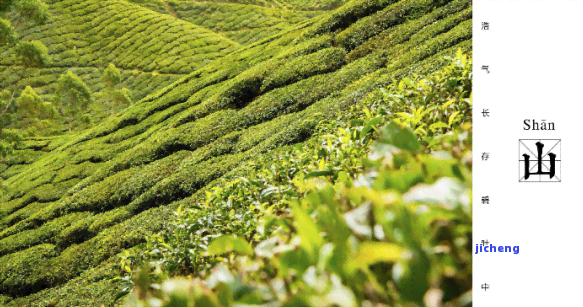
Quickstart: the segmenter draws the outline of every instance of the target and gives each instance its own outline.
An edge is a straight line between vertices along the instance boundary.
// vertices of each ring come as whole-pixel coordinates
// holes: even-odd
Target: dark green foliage
[[[23,78],[22,83],[30,85],[41,97],[44,101],[49,101],[54,93],[56,84],[60,76],[68,71],[71,71],[80,77],[87,85],[90,89],[92,93],[97,93],[107,89],[101,78],[103,69],[95,67],[73,67],[69,68],[53,67],[39,69],[35,72],[31,72]],[[132,90],[131,95],[132,101],[136,101],[141,99],[151,92],[164,87],[184,76],[180,74],[164,74],[140,71],[138,70],[126,70],[120,69],[121,77],[122,81],[120,83],[121,87],[125,87]],[[4,71],[5,74],[10,74],[10,77],[5,80],[0,78],[0,85],[8,84],[2,82],[7,82],[13,80],[14,76],[18,77],[19,70],[9,68]]]
[[[14,4],[14,9],[19,13],[19,17],[33,22],[37,24],[43,24],[47,21],[48,17],[48,9],[47,5],[43,2],[39,0],[17,0]]]
[[[14,2],[14,0],[1,0],[0,3],[0,12],[3,13],[7,12],[10,9]]]
[[[50,203],[44,203],[34,202],[21,209],[17,210],[10,214],[8,212],[4,212],[6,216],[2,218],[2,227],[4,228],[10,226],[8,225],[13,225],[20,221],[29,217],[43,208],[52,204]]]
[[[4,19],[0,19],[0,46],[5,45],[11,45],[17,42],[17,37],[13,27],[12,26],[9,20]]]
[[[28,105],[29,110],[20,110],[15,102],[15,95],[25,74],[34,68],[39,68],[47,66],[50,62],[47,49],[40,41],[32,41],[30,42],[17,42],[13,50],[21,67],[17,77],[6,88],[0,92],[0,156],[4,157],[13,153],[14,148],[21,144],[22,136],[22,132],[18,128],[26,127],[26,122],[19,121],[18,115],[23,116],[32,116],[35,120],[34,112],[31,107],[35,106],[50,112],[54,111],[51,107],[42,103],[34,91],[28,87],[24,97],[20,101]],[[35,133],[29,130],[29,133]],[[27,127],[32,129],[34,127]]]
[[[41,42],[37,41],[33,41],[29,42],[22,42],[18,43],[14,49],[14,51],[20,64],[25,68],[41,68],[47,66],[51,62],[48,54],[48,50]]]

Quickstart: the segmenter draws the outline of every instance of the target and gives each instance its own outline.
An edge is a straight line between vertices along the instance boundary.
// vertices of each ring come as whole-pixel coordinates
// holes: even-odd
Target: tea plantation
[[[290,0],[286,1],[274,0],[211,0],[213,1],[205,0],[199,1],[181,0],[177,0],[178,2],[205,3],[212,5],[214,3],[230,3],[257,6],[278,9],[282,9],[298,11],[325,11],[337,8],[349,1],[345,0]],[[145,7],[153,8],[153,10],[165,13],[170,13],[173,11],[167,5],[171,0],[129,0],[131,1]]]
[[[288,1],[284,2],[274,1],[239,1],[235,0],[219,1],[160,0],[130,0],[143,7],[187,21],[213,31],[241,44],[249,44],[288,29],[293,25],[306,20],[335,8],[346,2],[345,0],[322,1]]]
[[[295,11],[284,9],[277,9],[245,4],[205,2],[177,1],[168,1],[169,5],[179,18],[213,31],[241,44],[249,44],[268,37],[290,28],[290,26],[306,20],[322,13],[321,12],[305,11]]]
[[[46,25],[30,27],[25,24],[17,28],[23,40],[41,40],[48,48],[52,63],[51,67],[42,69],[34,75],[27,78],[24,83],[30,84],[44,99],[53,92],[53,84],[63,72],[70,70],[81,76],[94,92],[100,91],[103,86],[98,83],[103,70],[109,63],[113,63],[122,70],[122,84],[132,90],[135,100],[143,98],[146,94],[159,89],[238,48],[239,44],[213,32],[167,15],[157,13],[122,0],[108,0],[104,1],[86,0],[48,1],[48,3],[50,17]],[[0,67],[4,67],[0,72],[0,86],[5,87],[18,75],[9,65],[15,61],[12,52],[0,50]]]
[[[192,243],[204,237],[203,250],[193,248],[147,249],[155,245],[151,235],[164,234],[177,223],[175,211],[200,210],[201,202],[213,207],[211,195],[219,189],[229,189],[233,175],[252,178],[263,171],[282,166],[292,172],[290,165],[277,164],[277,153],[303,144],[310,148],[325,141],[320,132],[328,121],[357,124],[365,112],[353,111],[375,101],[386,101],[387,107],[374,107],[383,122],[395,116],[392,112],[416,114],[417,110],[392,108],[386,99],[401,99],[399,103],[410,107],[433,103],[433,98],[456,109],[457,115],[436,119],[430,130],[402,119],[419,136],[424,129],[430,136],[455,129],[469,122],[467,106],[459,107],[468,100],[471,65],[465,62],[440,75],[440,69],[451,64],[443,58],[471,52],[472,9],[470,0],[419,0],[285,1],[252,0],[230,1],[169,1],[160,3],[159,11],[121,0],[50,0],[51,21],[43,26],[22,30],[23,36],[43,41],[49,48],[54,64],[27,80],[40,93],[51,94],[51,84],[64,70],[75,69],[95,91],[100,90],[94,81],[109,62],[122,69],[123,83],[143,98],[116,115],[90,129],[75,134],[27,140],[16,156],[1,161],[0,170],[6,190],[0,200],[0,306],[114,306],[123,304],[131,273],[156,252],[168,260],[167,274],[197,274],[218,264],[180,253],[202,253],[210,241],[228,232],[216,232],[240,217],[224,220],[224,213],[185,217],[181,212],[178,218],[206,225],[187,235]],[[417,149],[406,148],[416,154],[405,154],[396,163],[410,163],[420,172],[429,166],[430,180],[420,180],[383,164],[370,165],[387,171],[385,185],[375,188],[379,199],[390,197],[380,192],[404,178],[399,194],[418,183],[433,184],[439,177],[468,176],[431,164],[431,154],[417,156]],[[310,257],[326,251],[316,229],[330,233],[330,225],[310,225],[308,214],[329,214],[331,224],[338,216],[316,210],[313,202],[290,214],[284,206],[273,214],[308,226],[300,239]],[[465,295],[468,261],[463,251],[437,255],[448,261],[447,287],[460,290],[444,291],[447,301]],[[456,226],[468,227],[467,211],[435,212]],[[159,295],[147,293],[148,273],[139,273],[134,302]],[[224,243],[237,248],[213,247],[216,256],[229,252],[248,253],[247,241],[234,240]],[[197,302],[197,306],[227,306],[234,302],[245,304],[258,301],[222,298],[208,297],[208,304]],[[335,274],[374,275],[386,268],[378,267],[367,270],[356,265]],[[407,80],[412,89],[393,81],[438,72],[431,83]],[[391,133],[411,137],[410,133],[390,126],[379,142],[394,146]],[[410,142],[433,149],[453,147],[422,137]],[[354,293],[383,293],[386,280],[380,280]],[[317,306],[335,303],[314,300],[307,302],[299,300],[284,302],[289,305]],[[418,302],[419,291],[442,287],[441,282],[411,290],[412,302]],[[291,281],[277,281],[274,294],[295,289]],[[471,146],[461,138],[452,141],[465,153]],[[379,296],[378,303],[394,303],[398,295]],[[3,52],[0,65],[11,64],[11,54]],[[371,133],[380,129],[381,119],[365,128]],[[304,263],[300,253],[282,261]],[[4,82],[15,73],[4,69],[0,82]],[[369,147],[371,138],[368,134],[359,151]],[[467,237],[467,230],[456,229],[456,236]],[[406,209],[397,216],[414,219]],[[308,157],[319,156],[320,149],[309,151]],[[337,278],[328,276],[326,281],[338,286]],[[203,11],[217,19],[198,18]],[[352,178],[342,177],[341,183],[351,185]],[[257,210],[247,206],[244,212],[262,211],[261,204]],[[357,201],[348,196],[335,195],[343,200]],[[346,244],[348,237],[331,242]],[[236,187],[237,193],[254,190]],[[424,96],[413,103],[406,99]],[[399,286],[401,297],[408,291]],[[349,175],[364,173],[360,168]],[[322,200],[332,195],[322,192]],[[244,240],[256,240],[249,234]],[[302,193],[312,188],[300,187]],[[185,264],[175,259],[189,259]]]

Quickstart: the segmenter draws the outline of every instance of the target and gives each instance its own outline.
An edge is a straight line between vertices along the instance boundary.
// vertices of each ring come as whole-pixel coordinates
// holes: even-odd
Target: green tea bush
[[[0,274],[1,285],[0,283],[0,291],[14,295],[19,293],[12,290],[11,285],[17,283],[20,279],[24,278],[31,273],[31,269],[48,260],[57,255],[54,245],[48,244],[41,244],[23,251],[0,257],[0,263],[3,269],[3,270]],[[40,290],[41,287],[40,282],[31,286]]]
[[[6,215],[2,217],[2,223],[0,227],[5,228],[15,224],[20,221],[29,217],[34,213],[43,208],[51,204],[52,203],[40,203],[36,202],[30,204],[25,207],[10,214],[7,212],[3,212]]]
[[[162,74],[158,71],[145,72],[140,70],[193,48],[223,48],[221,44],[207,44],[206,39],[196,39],[188,46],[182,42],[170,45],[138,37],[133,42],[119,29],[108,27],[110,21],[120,24],[132,20],[136,32],[152,27],[159,37],[180,33],[183,29],[166,18],[159,19],[132,4],[112,6],[116,11],[106,10],[96,16],[95,10],[112,5],[112,0],[101,3],[67,0],[68,6],[61,1],[48,5],[51,10],[83,17],[81,33],[60,35],[48,24],[42,31],[26,34],[43,36],[46,28],[57,42],[48,50],[58,56],[76,45],[80,61],[96,67],[46,68],[47,74],[32,76],[41,87],[35,89],[41,98],[53,94],[49,84],[69,68],[98,92],[104,90],[101,79],[103,66],[113,62],[120,69],[121,81],[156,90],[94,128],[62,136],[24,140],[24,155],[2,171],[7,192],[0,195],[0,240],[12,241],[21,233],[26,233],[32,245],[13,244],[2,258],[26,252],[42,243],[54,245],[55,254],[35,267],[19,269],[0,291],[7,306],[63,306],[112,305],[117,295],[126,285],[112,279],[122,268],[115,256],[124,249],[131,249],[146,241],[146,237],[167,227],[177,207],[190,208],[204,202],[205,193],[226,185],[235,177],[251,178],[267,163],[273,164],[295,144],[305,142],[307,157],[297,166],[282,165],[277,177],[293,176],[293,168],[329,174],[330,168],[314,169],[315,142],[323,144],[322,134],[336,135],[336,126],[351,121],[338,118],[337,114],[354,114],[350,108],[378,101],[388,105],[380,89],[400,91],[392,80],[408,77],[417,85],[416,73],[425,75],[443,66],[442,57],[454,55],[458,47],[471,50],[471,30],[464,21],[471,19],[471,9],[465,8],[455,12],[465,12],[452,18],[443,12],[428,19],[423,18],[448,6],[439,8],[414,21],[406,21],[384,31],[403,29],[404,39],[398,43],[346,61],[344,47],[335,45],[337,35],[360,18],[382,11],[393,3],[353,1],[345,7],[293,26],[287,30],[206,62],[203,53],[195,56],[205,64],[188,75]],[[455,102],[433,110],[430,117],[423,111],[402,108],[398,113],[408,113],[410,117],[391,114],[385,121],[396,119],[413,126],[424,147],[449,129],[437,123],[453,118],[452,128],[466,121],[462,102]],[[96,48],[107,40],[108,51],[137,53],[134,59],[119,58],[127,70],[111,57],[93,63],[91,48]],[[249,214],[242,222],[220,211],[214,218],[238,224],[252,243],[261,226],[248,222]],[[62,224],[61,230],[46,241],[47,224],[72,214],[87,214],[87,219]],[[315,141],[311,139],[322,121],[335,120],[334,129],[319,133]],[[360,174],[360,160],[355,158],[346,167],[355,174]],[[324,29],[330,20],[340,22],[332,33]],[[257,221],[263,223],[265,211],[254,212]],[[81,42],[74,37],[94,31]],[[265,201],[280,194],[266,192]],[[200,255],[201,263],[211,265],[206,256]],[[160,53],[168,53],[168,58],[153,59]],[[325,61],[327,54],[342,62]],[[359,149],[362,156],[370,147],[362,145]],[[206,224],[227,231],[223,224]],[[366,133],[368,141],[375,132],[371,130]],[[245,214],[247,209],[241,208],[235,214]],[[151,85],[149,80],[160,80],[160,84]],[[329,166],[345,165],[334,160]],[[432,127],[420,126],[426,119]],[[274,212],[277,217],[289,207]],[[284,69],[292,62],[293,71]],[[352,128],[364,125],[354,121]],[[0,274],[9,266],[1,265]],[[378,38],[379,34],[361,45]],[[18,258],[6,258],[12,263]],[[262,89],[266,81],[270,87]],[[416,50],[421,45],[426,51]]]
[[[97,264],[116,254],[122,249],[132,246],[143,240],[144,236],[160,228],[162,222],[153,220],[155,215],[161,219],[165,215],[155,214],[150,216],[142,214],[116,226],[108,229],[97,236],[80,244],[73,245],[56,254],[56,246],[48,244],[39,245],[24,251],[0,257],[0,262],[7,270],[0,274],[0,281],[6,273],[13,277],[4,280],[0,285],[2,292],[21,296],[31,291],[31,287],[37,291],[48,286],[55,286],[75,277],[88,268]],[[42,253],[37,250],[41,248],[47,251]],[[40,257],[47,257],[47,259],[37,259]],[[11,256],[21,256],[16,258]]]
[[[35,202],[46,203],[59,199],[63,193],[79,182],[80,181],[76,179],[55,183],[43,182],[42,177],[37,186],[31,189],[27,194],[22,197],[14,199],[5,203],[3,207],[6,213],[11,213],[30,204]],[[50,178],[43,179],[49,181]]]
[[[261,91],[265,92],[275,88],[287,85],[312,76],[327,73],[333,71],[341,67],[344,63],[345,51],[341,48],[327,48],[303,57],[299,57],[281,67],[276,71],[270,74],[263,82]]]
[[[353,0],[336,10],[331,14],[326,15],[326,17],[317,23],[317,25],[305,34],[305,37],[311,37],[328,32],[333,32],[340,29],[345,29],[358,20],[386,7],[398,1],[399,0]]]
[[[68,215],[52,220],[41,227],[26,231],[20,232],[19,233],[0,240],[0,256],[18,251],[40,243],[54,243],[59,241],[58,236],[55,240],[56,235],[60,235],[61,231],[65,231],[75,222],[86,220],[91,215],[84,213],[77,213]]]
[[[366,41],[370,38],[375,36],[386,29],[402,23],[407,20],[414,20],[446,4],[449,1],[443,0],[411,0],[409,1],[399,1],[392,5],[370,16],[361,19],[354,23],[347,29],[343,31],[336,36],[336,43],[340,44],[348,50],[352,50]]]
[[[249,176],[233,178],[207,192],[204,200],[176,210],[177,217],[163,233],[151,236],[140,250],[123,254],[119,265],[127,271],[147,263],[158,269],[150,271],[147,266],[135,271],[134,279],[125,277],[120,279],[134,290],[126,306],[150,306],[174,302],[178,307],[204,303],[211,306],[252,305],[277,303],[287,305],[320,306],[324,305],[355,306],[371,304],[423,306],[447,304],[471,306],[471,156],[471,60],[460,51],[447,67],[424,78],[407,78],[372,93],[361,103],[334,120],[321,123],[318,135],[307,142],[269,155],[271,159],[249,164]],[[190,275],[189,279],[165,279],[177,275]]]
[[[440,29],[442,33],[447,31],[448,29],[439,24],[443,23],[443,19],[451,20],[456,19],[461,15],[464,16],[470,16],[465,19],[471,18],[471,2],[467,0],[455,0],[425,15],[418,19],[408,21],[385,30],[371,39],[360,45],[350,52],[348,58],[352,60],[381,49],[389,50],[398,45],[407,42],[414,34],[421,39],[414,42],[421,42],[429,36],[419,35],[424,32],[427,33],[428,28],[436,28]],[[353,27],[340,34],[347,37]],[[353,32],[358,28],[362,31],[366,31],[366,27],[354,27]]]

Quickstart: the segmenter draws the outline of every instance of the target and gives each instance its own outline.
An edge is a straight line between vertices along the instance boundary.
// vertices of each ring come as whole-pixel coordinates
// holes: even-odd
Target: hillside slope
[[[205,2],[195,2],[187,0],[182,0],[176,1],[172,0],[167,2],[179,18],[213,31],[241,44],[249,44],[273,35],[281,31],[289,29],[293,25],[311,18],[318,15],[322,12],[298,11],[294,11],[285,9],[271,8],[248,4]]]
[[[112,278],[114,256],[122,250],[143,242],[146,235],[160,230],[177,206],[190,204],[193,196],[209,184],[274,148],[303,141],[310,137],[317,123],[356,103],[368,93],[411,73],[432,71],[441,65],[440,59],[460,48],[471,49],[471,1],[362,0],[350,2],[336,10],[305,22],[288,31],[243,48],[205,66],[165,88],[150,95],[107,122],[55,148],[39,160],[14,172],[12,166],[5,171],[9,191],[2,200],[0,218],[0,298],[10,306],[47,306],[49,301],[57,298],[56,306],[110,305],[119,286]]]
[[[349,1],[347,0],[288,0],[284,1],[276,0],[126,0],[158,12],[172,15],[172,8],[167,6],[171,2],[182,2],[194,4],[237,4],[259,6],[267,8],[297,11],[303,11],[322,12],[335,9]]]
[[[143,98],[146,94],[159,89],[213,61],[237,49],[239,44],[213,32],[167,15],[157,13],[134,4],[121,0],[107,0],[103,1],[89,0],[48,0],[50,17],[47,25],[31,27],[24,24],[17,29],[22,40],[39,40],[47,46],[53,63],[50,67],[43,69],[26,79],[22,84],[31,84],[37,93],[47,99],[53,91],[53,84],[62,73],[70,70],[81,76],[95,93],[103,88],[99,79],[103,70],[109,63],[113,63],[122,70],[122,85],[132,90],[135,100]],[[4,87],[18,76],[13,69],[6,66],[14,62],[13,54],[9,51],[0,49],[0,87]]]
[[[184,20],[213,31],[241,44],[249,44],[283,31],[298,23],[314,17],[339,6],[346,1],[289,1],[285,3],[277,1],[242,1],[236,0],[214,1],[172,0],[127,0],[154,11]]]

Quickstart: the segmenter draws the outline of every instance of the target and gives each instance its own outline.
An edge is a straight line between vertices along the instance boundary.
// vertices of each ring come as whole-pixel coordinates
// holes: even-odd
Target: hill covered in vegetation
[[[70,70],[80,76],[93,92],[99,92],[103,87],[100,83],[101,73],[110,62],[122,70],[122,84],[134,92],[134,100],[139,100],[149,93],[159,89],[238,48],[238,44],[216,33],[172,17],[152,11],[122,0],[111,0],[101,1],[90,0],[86,1],[47,1],[50,17],[44,26],[28,26],[24,24],[17,29],[23,40],[38,40],[47,45],[52,64],[24,80],[29,85],[47,101],[54,90],[54,83],[63,72]],[[0,65],[9,68],[1,70],[2,80],[0,86],[5,87],[18,76],[16,69],[9,66],[15,62],[14,54],[9,50],[0,51]]]
[[[283,147],[266,155],[267,159],[253,163],[236,173],[226,176],[185,208],[179,207],[175,213],[177,217],[160,233],[149,236],[146,243],[122,254],[119,265],[124,273],[120,280],[125,287],[120,294],[132,291],[125,306],[201,306],[263,306],[270,304],[301,306],[472,306],[472,243],[471,188],[472,184],[471,71],[472,60],[459,49],[455,58],[447,58],[449,65],[423,78],[406,78],[371,93],[350,109],[338,114],[336,119],[321,122],[311,138],[301,144]]]
[[[234,4],[251,5],[257,7],[262,7],[282,10],[280,9],[291,11],[305,11],[322,12],[338,8],[339,7],[349,1],[345,0],[290,0],[286,1],[272,0],[128,0],[145,7],[149,8],[155,11],[167,14],[172,14],[172,7],[182,2],[187,3],[196,3],[208,5],[230,3]]]
[[[16,20],[16,31],[23,41],[37,40],[48,47],[49,64],[41,68],[27,71],[20,80],[20,75],[24,73],[13,49],[0,46],[0,88],[9,89],[16,83],[16,92],[22,92],[28,85],[37,99],[57,105],[59,101],[55,96],[62,76],[72,72],[93,96],[90,107],[75,116],[73,130],[81,130],[100,121],[109,114],[117,112],[120,108],[105,104],[109,89],[103,79],[106,67],[114,64],[120,72],[114,89],[127,89],[125,101],[136,101],[240,47],[239,43],[229,40],[229,37],[241,42],[253,42],[277,33],[325,11],[319,10],[314,13],[291,10],[280,5],[255,2],[206,2],[145,0],[141,1],[48,1],[47,22],[41,25]],[[29,164],[45,153],[39,149],[50,147],[49,143],[56,144],[72,136],[62,135],[60,121],[52,118],[31,119],[16,116],[7,127],[28,138],[53,135],[50,139],[43,137],[41,143],[31,142],[7,160],[0,161],[0,170],[16,164]],[[0,93],[0,102],[3,94],[9,98],[10,92]],[[327,5],[325,9],[331,9],[334,5]],[[223,33],[228,28],[230,33]]]
[[[469,51],[471,47],[471,1],[362,0],[349,2],[337,9],[325,12],[257,42],[244,46],[227,37],[179,19],[121,1],[109,0],[95,3],[68,0],[49,2],[56,18],[71,17],[66,23],[77,22],[85,31],[66,30],[56,26],[53,31],[70,35],[63,43],[75,43],[84,65],[90,66],[112,62],[124,70],[137,70],[139,74],[187,74],[161,89],[154,91],[112,118],[91,129],[70,137],[27,141],[29,159],[15,158],[1,170],[8,192],[3,195],[0,210],[0,301],[9,306],[111,306],[125,285],[119,281],[119,252],[145,242],[146,238],[166,227],[177,209],[195,206],[210,188],[221,184],[226,176],[248,173],[250,165],[271,160],[270,152],[276,148],[309,141],[321,121],[334,119],[368,96],[404,77],[436,71],[443,65],[443,56],[453,56],[458,49]],[[66,66],[69,56],[54,46],[51,53]],[[159,47],[153,33],[168,37]],[[157,87],[155,79],[145,83],[150,88]],[[31,37],[41,32],[30,30]],[[39,37],[48,41],[52,36]]]
[[[149,0],[131,1],[117,0],[95,1],[50,1],[45,1],[48,5],[50,18],[47,24],[39,27],[23,25],[17,28],[23,40],[39,40],[47,46],[52,60],[52,65],[27,78],[24,83],[29,84],[46,101],[54,91],[54,84],[61,74],[69,70],[80,76],[93,92],[99,92],[104,88],[99,79],[104,68],[111,62],[122,70],[122,85],[132,91],[133,99],[138,100],[159,89],[238,48],[240,44],[247,44],[275,34],[292,26],[340,5],[342,1],[327,3],[314,11],[303,11],[309,9],[314,10],[318,1],[312,3],[299,1],[288,4],[289,9],[278,2],[256,1],[175,1]],[[10,51],[0,49],[0,87],[6,87],[19,74],[8,66],[14,62],[14,56]]]
[[[146,8],[184,20],[213,31],[241,44],[249,44],[288,29],[293,25],[324,13],[328,10],[339,7],[344,1],[316,1],[312,2],[289,1],[285,3],[277,1],[219,1],[163,0],[132,0],[137,4]]]
[[[271,8],[247,4],[183,1],[169,1],[168,4],[178,17],[182,19],[211,30],[237,42],[246,45],[271,36],[288,29],[293,25],[309,19],[322,13],[321,11],[297,11],[278,8]]]

